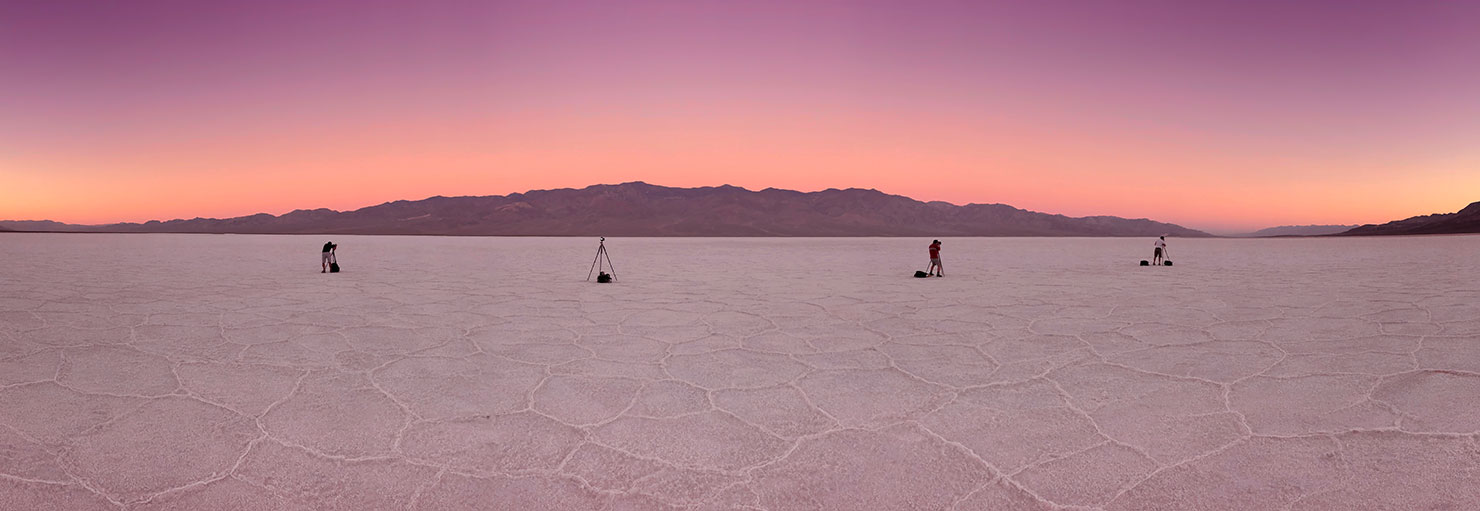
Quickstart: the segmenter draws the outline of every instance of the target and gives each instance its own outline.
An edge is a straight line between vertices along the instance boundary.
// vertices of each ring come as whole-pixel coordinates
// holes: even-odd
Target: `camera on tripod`
[[[596,283],[609,283],[615,280],[615,269],[604,246],[605,237],[600,237],[599,242],[598,249],[590,271],[588,271],[588,276],[587,281],[590,281],[592,273],[596,273]],[[611,271],[610,274],[605,271],[608,267]]]

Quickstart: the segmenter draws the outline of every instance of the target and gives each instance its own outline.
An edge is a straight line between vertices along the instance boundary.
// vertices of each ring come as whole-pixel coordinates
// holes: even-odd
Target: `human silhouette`
[[[941,248],[941,244],[940,240],[934,240],[929,247],[930,266],[927,272],[927,276],[943,277],[943,268],[939,253]]]
[[[334,252],[337,247],[338,246],[331,241],[324,244],[322,251],[321,262],[322,269],[321,273],[327,273],[331,263],[335,262]]]

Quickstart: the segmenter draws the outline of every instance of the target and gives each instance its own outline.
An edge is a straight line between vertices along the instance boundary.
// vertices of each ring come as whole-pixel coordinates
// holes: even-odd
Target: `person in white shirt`
[[[1165,240],[1165,236],[1162,236],[1154,242],[1154,252],[1153,265],[1161,265],[1167,246]]]

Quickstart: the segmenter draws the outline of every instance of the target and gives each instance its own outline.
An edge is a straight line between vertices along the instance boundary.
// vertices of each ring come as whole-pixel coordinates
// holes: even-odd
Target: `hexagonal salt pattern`
[[[1178,266],[1142,268],[1144,240],[952,239],[949,278],[910,279],[922,243],[903,239],[610,239],[607,246],[622,270],[615,285],[583,282],[592,240],[337,236],[344,273],[318,274],[317,236],[89,235],[0,234],[0,509],[162,509],[981,510],[1464,509],[1480,499],[1480,237],[1308,240],[1177,240]]]

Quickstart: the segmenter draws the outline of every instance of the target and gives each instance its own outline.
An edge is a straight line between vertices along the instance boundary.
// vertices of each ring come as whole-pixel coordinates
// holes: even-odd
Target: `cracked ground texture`
[[[178,509],[975,510],[1056,509],[1147,510],[1466,509],[1480,498],[1480,237],[1258,240],[1172,240],[1176,267],[1138,267],[1151,241],[1139,239],[952,239],[945,242],[946,279],[911,279],[928,239],[612,239],[608,243],[620,280],[608,286],[582,282],[596,246],[589,239],[288,236],[5,234],[0,243],[0,509]],[[320,275],[316,248],[329,238],[340,244],[345,273]]]

